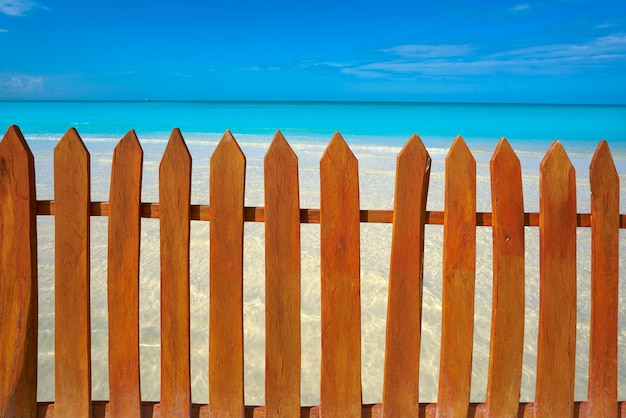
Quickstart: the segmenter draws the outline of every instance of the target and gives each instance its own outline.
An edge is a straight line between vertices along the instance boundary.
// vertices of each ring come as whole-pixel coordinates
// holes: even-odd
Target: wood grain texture
[[[109,390],[111,413],[113,417],[139,417],[141,413],[141,400],[139,363],[139,267],[140,245],[140,207],[143,152],[134,131],[129,131],[119,142],[115,148],[113,158],[110,191],[110,208],[108,231],[109,240],[108,253],[108,299],[109,321]]]
[[[618,305],[619,273],[618,269],[619,251],[619,211],[620,181],[607,142],[601,141],[596,150],[590,166],[591,206],[592,217],[591,244],[592,248],[591,271],[591,319],[588,400],[583,406],[582,415],[586,417],[614,417],[618,415],[617,400],[618,371],[617,367],[618,319]]]
[[[431,163],[430,157],[419,137],[414,134],[397,156],[394,210],[389,281],[383,395],[383,413],[385,417],[417,416],[419,412],[419,374],[421,331],[425,211],[426,206]]]
[[[540,166],[540,303],[537,358],[537,369],[535,403],[535,412],[537,417],[564,417],[573,415],[574,405],[574,396],[576,345],[576,194],[575,171],[561,144],[555,141],[544,158]]]
[[[179,129],[173,129],[159,168],[159,196],[161,212],[160,223],[161,303],[161,412],[164,416],[189,417],[191,413],[190,329],[190,214],[192,159]]]
[[[75,129],[69,129],[54,149],[54,196],[56,207],[55,224],[55,407],[59,416],[78,417],[89,417],[91,413],[91,340],[90,313],[90,155]]]
[[[320,190],[321,270],[321,318],[322,336],[320,405],[322,417],[361,417],[361,347],[360,282],[360,239],[358,162],[339,133],[335,133],[320,161]]]
[[[467,415],[470,391],[473,341],[475,270],[476,256],[476,163],[462,138],[457,136],[446,158],[444,217],[442,312],[441,350],[437,410],[437,417],[458,417]]]
[[[10,126],[0,143],[0,343],[0,417],[35,417],[37,412],[36,394],[37,390],[37,313],[37,245],[35,175],[34,158],[18,126]]]
[[[243,218],[245,177],[245,157],[231,133],[227,130],[210,158],[210,320],[209,359],[209,392],[211,417],[244,417],[243,356]]]
[[[279,131],[270,145],[264,161],[265,185],[265,247],[266,295],[265,299],[266,311],[266,363],[265,386],[265,411],[267,417],[292,417],[300,414],[301,339],[300,300],[301,279],[300,220],[298,170],[298,158]]]
[[[525,289],[525,255],[524,210],[521,167],[519,159],[506,139],[502,138],[499,143],[490,162],[491,180],[491,193],[493,217],[493,287],[490,354],[485,416],[490,417],[514,416],[518,412],[522,372],[524,333]]]

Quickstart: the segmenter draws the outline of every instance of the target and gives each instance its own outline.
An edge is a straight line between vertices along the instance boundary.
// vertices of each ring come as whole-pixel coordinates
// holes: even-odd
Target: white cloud
[[[28,0],[0,0],[0,13],[2,13],[11,16],[23,16],[29,11],[36,8],[44,8],[36,2]]]
[[[566,74],[585,69],[606,65],[626,65],[626,35],[613,35],[593,39],[585,43],[539,45],[503,51],[484,55],[471,53],[477,49],[470,45],[401,45],[376,51],[383,54],[382,59],[354,65],[343,65],[341,73],[367,78],[396,77],[439,77],[485,75],[500,73],[538,75],[553,75]]]
[[[408,44],[406,45],[400,45],[381,50],[381,52],[388,53],[405,58],[438,58],[460,56],[465,56],[471,54],[475,49],[470,45],[458,45],[442,44],[438,45],[418,44]]]
[[[530,7],[530,5],[526,3],[522,4],[518,4],[512,7],[510,10],[514,12],[519,12],[528,10]]]
[[[10,31],[6,29],[1,29],[0,27],[0,33],[7,33]]]
[[[10,93],[15,94],[37,92],[42,90],[45,85],[46,78],[41,76],[21,75],[14,75],[0,74],[0,93]]]

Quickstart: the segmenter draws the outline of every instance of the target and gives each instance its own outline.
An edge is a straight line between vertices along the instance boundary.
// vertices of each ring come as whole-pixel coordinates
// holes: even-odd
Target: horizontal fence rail
[[[54,200],[36,200],[34,158],[19,128],[11,125],[0,144],[0,417],[134,417],[186,416],[199,417],[459,417],[463,416],[490,417],[626,417],[626,402],[617,398],[618,283],[619,230],[626,227],[626,215],[619,213],[619,179],[607,142],[601,141],[590,165],[591,213],[577,213],[575,171],[562,145],[555,141],[540,165],[540,212],[524,212],[520,160],[504,138],[490,160],[492,212],[476,212],[476,162],[461,136],[455,139],[446,158],[444,211],[426,211],[432,159],[417,135],[412,136],[397,156],[394,209],[390,210],[362,210],[359,205],[358,161],[339,133],[334,135],[320,161],[320,209],[300,208],[297,155],[278,131],[264,158],[265,206],[244,207],[246,158],[231,133],[226,131],[210,160],[210,204],[191,205],[191,156],[178,128],[172,132],[159,169],[159,203],[141,203],[143,151],[133,130],[121,139],[113,154],[109,202],[91,202],[90,155],[77,132],[71,128],[54,149]],[[382,403],[365,406],[361,392],[361,318],[360,223],[392,223]],[[243,309],[243,253],[245,221],[265,223],[266,361],[265,406],[250,406],[244,404]],[[141,400],[139,350],[139,249],[141,218],[159,218],[161,289],[161,395],[159,403]],[[321,374],[319,406],[301,406],[301,271],[300,223],[320,224],[321,245]],[[209,405],[192,404],[190,370],[190,221],[210,221]],[[419,384],[425,228],[427,224],[443,225],[441,352],[437,403],[419,403]],[[41,215],[55,216],[55,401],[37,403],[37,217]],[[108,217],[109,401],[92,400],[90,300],[90,217]],[[493,228],[493,298],[486,402],[470,403],[476,262],[476,229],[479,225]],[[526,226],[538,226],[540,243],[539,312],[535,401],[520,402],[524,329],[525,248],[524,233]],[[574,401],[576,329],[576,232],[579,227],[591,228],[591,313],[588,400]]]

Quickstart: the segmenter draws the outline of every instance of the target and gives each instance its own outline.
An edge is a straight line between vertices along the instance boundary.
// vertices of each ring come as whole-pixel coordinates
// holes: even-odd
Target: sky
[[[469,1],[363,0],[229,0],[225,1],[155,0],[0,0],[0,100],[290,100],[616,104],[626,104],[626,0]]]

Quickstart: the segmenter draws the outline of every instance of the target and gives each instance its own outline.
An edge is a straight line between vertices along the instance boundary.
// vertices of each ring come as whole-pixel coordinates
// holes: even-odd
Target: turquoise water
[[[567,148],[607,140],[613,148],[622,148],[626,142],[626,106],[558,105],[498,104],[393,103],[323,102],[200,102],[0,102],[0,127],[16,123],[26,135],[62,134],[70,127],[75,127],[82,136],[121,136],[130,129],[135,129],[140,138],[166,135],[174,127],[180,128],[184,135],[191,137],[209,133],[221,133],[228,129],[237,134],[271,135],[279,128],[286,137],[328,138],[337,130],[354,142],[382,145],[402,145],[411,134],[418,133],[423,139],[426,146],[447,146],[455,136],[462,135],[471,146],[491,146],[501,137],[506,137],[517,149],[530,147],[546,150],[552,140],[559,139]]]
[[[113,149],[121,136],[134,128],[144,151],[142,201],[158,202],[158,166],[173,126],[181,129],[193,158],[192,203],[209,204],[209,158],[224,131],[230,128],[246,156],[246,206],[263,206],[263,157],[276,130],[281,130],[299,158],[301,207],[319,209],[319,160],[334,131],[340,131],[358,159],[361,208],[368,209],[393,209],[396,154],[413,133],[419,133],[432,159],[428,210],[443,210],[445,156],[456,135],[463,135],[477,163],[477,211],[491,211],[489,161],[500,137],[507,137],[522,162],[525,212],[539,211],[539,164],[553,140],[561,140],[576,171],[578,213],[589,212],[588,168],[599,139],[608,141],[621,182],[621,213],[626,213],[626,106],[599,106],[484,104],[336,103],[304,102],[0,102],[0,130],[14,123],[20,127],[35,157],[37,199],[53,199],[53,149],[67,128],[76,127],[91,154],[92,201],[107,201]],[[361,292],[363,401],[367,403],[381,402],[391,227],[386,224],[361,225]],[[263,404],[264,352],[264,232],[262,223],[245,224],[244,273],[244,332],[246,404]],[[142,399],[159,400],[159,376],[160,308],[158,220],[142,220],[140,298]],[[319,225],[302,225],[302,404],[319,405],[320,340]],[[422,337],[420,376],[420,401],[433,403],[437,398],[441,303],[442,226],[426,226]],[[192,222],[191,247],[192,392],[194,402],[208,403],[208,309],[209,303],[208,222]],[[41,215],[38,219],[39,321],[38,400],[54,400],[54,218]],[[108,399],[107,316],[107,218],[92,218],[91,277],[93,399]],[[472,401],[484,402],[488,367],[492,277],[490,228],[477,228],[475,331],[472,379]],[[539,245],[538,228],[526,228],[526,305],[524,362],[521,401],[534,400],[538,310]],[[577,244],[578,306],[576,400],[586,400],[590,304],[590,229],[579,229]],[[626,399],[626,309],[619,310],[619,399]],[[626,276],[626,233],[620,234],[620,277]],[[620,306],[626,306],[626,280],[620,284]]]

